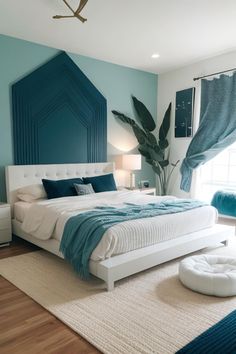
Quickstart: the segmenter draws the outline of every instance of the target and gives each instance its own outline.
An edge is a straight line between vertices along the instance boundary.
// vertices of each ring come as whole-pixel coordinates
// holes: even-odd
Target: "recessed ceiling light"
[[[152,54],[151,58],[156,59],[160,57],[161,56],[157,53],[153,53],[155,54]]]

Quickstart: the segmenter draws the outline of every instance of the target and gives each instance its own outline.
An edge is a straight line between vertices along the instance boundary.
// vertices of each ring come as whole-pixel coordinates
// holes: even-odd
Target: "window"
[[[236,191],[236,143],[234,143],[214,158],[201,167],[198,172],[196,194],[197,198],[210,202],[214,193],[218,190],[226,189]]]

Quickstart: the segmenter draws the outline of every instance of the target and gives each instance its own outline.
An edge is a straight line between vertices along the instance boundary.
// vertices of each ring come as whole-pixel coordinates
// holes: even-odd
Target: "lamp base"
[[[131,190],[135,189],[135,174],[131,172],[130,175],[130,185],[129,189],[131,189]]]

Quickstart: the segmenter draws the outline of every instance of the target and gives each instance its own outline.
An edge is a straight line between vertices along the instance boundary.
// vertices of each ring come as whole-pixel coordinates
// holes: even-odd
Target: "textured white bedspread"
[[[13,208],[14,210],[14,217],[17,221],[22,222],[23,222],[24,219],[27,213],[27,212],[32,205],[32,203],[21,201],[19,201],[15,203]]]
[[[92,254],[91,259],[96,260],[102,260],[111,256],[123,253],[140,248],[171,239],[212,226],[216,222],[217,214],[216,209],[208,205],[200,208],[195,209],[175,214],[171,214],[149,218],[127,221],[116,225],[107,230],[102,239]],[[26,232],[40,239],[46,240],[52,237],[60,241],[63,233],[64,226],[69,217],[92,209],[97,206],[124,206],[124,203],[129,202],[138,204],[142,204],[175,198],[171,196],[159,197],[144,195],[139,192],[129,191],[123,191],[107,192],[75,197],[68,197],[42,201],[34,204],[30,207],[26,214],[21,228]]]

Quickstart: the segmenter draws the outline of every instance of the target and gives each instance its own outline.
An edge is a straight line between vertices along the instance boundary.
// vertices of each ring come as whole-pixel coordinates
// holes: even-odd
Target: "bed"
[[[89,266],[90,273],[105,281],[108,290],[113,290],[115,281],[170,260],[206,247],[222,242],[227,243],[228,238],[234,234],[234,228],[215,224],[217,216],[215,209],[211,205],[193,210],[189,210],[182,213],[155,217],[150,220],[142,219],[113,226],[104,236],[102,240],[93,253],[90,259]],[[17,197],[17,190],[24,186],[41,183],[42,178],[57,179],[91,176],[96,176],[114,172],[114,165],[110,163],[88,163],[82,164],[32,165],[19,165],[6,167],[6,177],[7,199],[12,208],[12,216],[13,234],[26,240],[58,256],[63,257],[59,250],[60,242],[65,224],[69,217],[85,209],[89,210],[98,205],[109,205],[118,206],[125,202],[133,202],[138,204],[147,203],[151,201],[159,201],[161,197],[145,196],[141,193],[124,190],[113,192],[96,193],[93,197],[89,196],[62,198],[57,200],[41,201],[31,204],[19,201]],[[46,225],[46,219],[41,218],[40,213],[50,215],[49,210],[58,210],[53,224],[49,219],[52,229],[46,237],[42,237],[42,226]],[[39,215],[37,231],[25,232],[26,227],[22,227],[25,220],[32,221],[31,226],[36,224],[34,216]],[[49,227],[44,227],[48,233]]]

